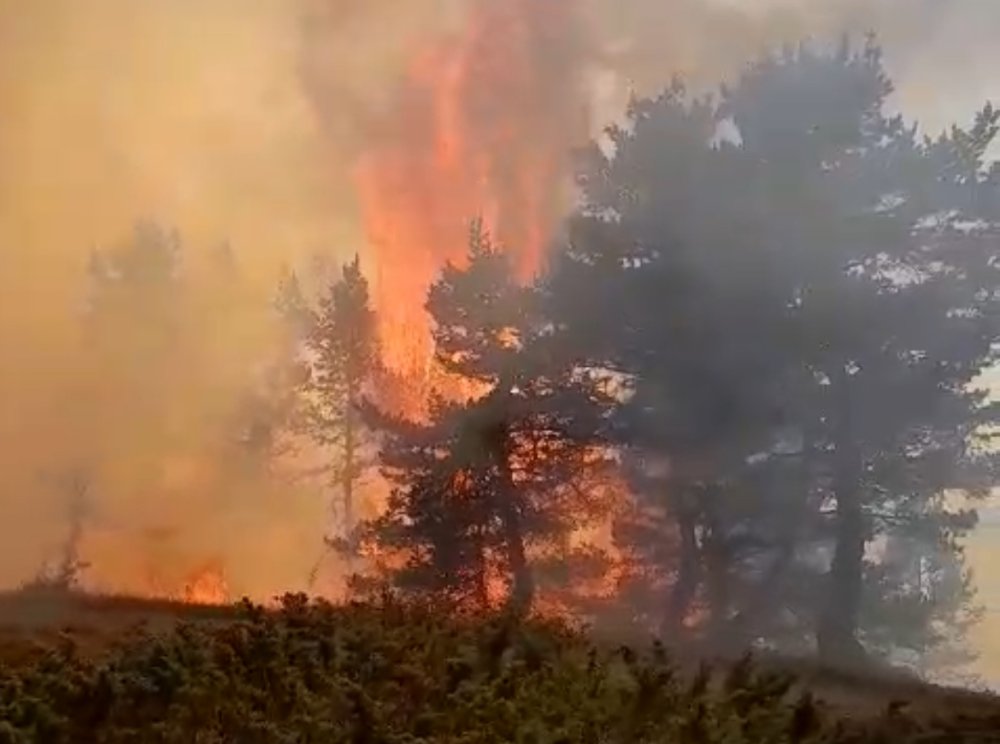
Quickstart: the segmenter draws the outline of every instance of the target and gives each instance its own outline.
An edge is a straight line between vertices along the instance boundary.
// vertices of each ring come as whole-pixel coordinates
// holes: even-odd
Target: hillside
[[[4,627],[0,676],[0,742],[630,742],[769,743],[792,742],[1000,742],[1000,700],[987,696],[886,679],[859,679],[803,667],[796,669],[805,682],[797,682],[771,662],[758,670],[740,662],[716,673],[691,674],[671,663],[664,649],[595,648],[586,638],[556,623],[513,624],[500,617],[463,617],[391,602],[331,606],[289,596],[275,612],[248,605],[232,608],[197,607],[124,598],[8,595],[0,599],[0,623]]]

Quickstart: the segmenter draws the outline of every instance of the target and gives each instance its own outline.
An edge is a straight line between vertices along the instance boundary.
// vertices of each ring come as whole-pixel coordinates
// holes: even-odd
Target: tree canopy
[[[837,662],[945,648],[976,615],[960,540],[975,523],[974,504],[995,482],[989,435],[997,413],[979,379],[996,361],[998,329],[998,172],[985,161],[1000,115],[986,106],[968,129],[956,127],[936,139],[925,138],[886,105],[892,90],[876,43],[827,51],[805,46],[762,58],[715,98],[692,99],[678,83],[656,98],[632,101],[626,122],[580,156],[578,178],[582,201],[545,275],[534,286],[520,286],[481,228],[473,229],[467,263],[446,268],[428,296],[439,363],[483,390],[464,403],[438,401],[429,427],[393,428],[381,458],[397,487],[372,538],[413,550],[408,570],[436,573],[427,586],[486,596],[490,566],[509,582],[511,596],[529,604],[538,570],[531,558],[547,538],[576,531],[595,506],[573,481],[587,457],[610,462],[626,476],[630,507],[613,515],[620,569],[612,616],[665,634],[727,647],[816,648]]]

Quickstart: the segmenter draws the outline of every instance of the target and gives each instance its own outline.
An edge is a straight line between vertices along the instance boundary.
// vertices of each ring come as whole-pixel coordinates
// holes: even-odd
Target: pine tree
[[[560,364],[546,338],[535,288],[519,286],[507,258],[477,222],[471,232],[467,264],[461,268],[449,264],[429,293],[427,306],[432,318],[437,361],[450,374],[470,384],[475,391],[465,403],[433,402],[430,423],[419,425],[382,419],[381,428],[386,434],[382,455],[383,470],[395,486],[385,516],[371,527],[370,538],[407,556],[407,567],[395,575],[396,583],[482,604],[488,602],[492,586],[501,581],[509,586],[507,601],[515,611],[527,612],[536,597],[537,581],[533,559],[590,516],[587,503],[573,483],[601,463],[593,448],[600,430],[601,395],[586,375]]]
[[[630,128],[612,129],[613,155],[593,148],[580,174],[588,205],[572,227],[570,245],[559,263],[557,318],[571,344],[632,378],[633,395],[620,411],[621,440],[642,460],[664,458],[669,466],[654,482],[668,494],[658,504],[661,523],[638,546],[659,558],[671,592],[672,626],[703,616],[719,635],[790,639],[805,628],[790,618],[819,617],[815,631],[822,653],[835,661],[861,659],[868,649],[904,640],[877,622],[875,581],[884,600],[889,581],[904,586],[908,573],[873,554],[877,542],[895,533],[920,538],[921,550],[960,563],[954,542],[971,524],[971,513],[950,511],[943,495],[950,488],[981,496],[992,482],[994,468],[975,440],[996,415],[974,382],[994,362],[997,331],[997,177],[982,160],[996,129],[997,114],[987,107],[969,132],[957,128],[938,141],[920,141],[902,119],[882,113],[890,84],[873,42],[861,50],[820,53],[806,47],[765,58],[717,102],[687,102],[678,87],[656,100],[633,103]],[[962,602],[961,582],[949,581],[951,596]]]
[[[95,351],[116,357],[117,369],[124,372],[135,371],[138,377],[132,377],[132,382],[143,383],[154,362],[169,355],[180,325],[181,249],[179,236],[153,223],[144,222],[136,225],[131,239],[107,251],[92,254],[90,265],[91,293],[86,320],[89,340]],[[135,369],[136,365],[142,365],[143,369]]]
[[[931,533],[933,546],[943,551],[970,524],[965,514],[950,516],[942,507],[942,491],[952,488],[983,495],[990,479],[990,464],[974,452],[976,430],[995,415],[973,383],[994,360],[993,342],[999,331],[995,290],[1000,285],[992,245],[997,233],[997,188],[982,175],[982,156],[995,131],[996,115],[987,110],[969,134],[955,128],[948,143],[920,143],[899,117],[882,113],[892,87],[883,70],[879,49],[871,41],[860,53],[816,54],[807,50],[754,67],[722,104],[721,114],[731,116],[743,138],[743,148],[768,165],[772,196],[773,237],[798,247],[787,255],[804,367],[819,384],[804,389],[802,428],[810,432],[810,455],[828,477],[828,494],[836,509],[833,525],[834,549],[817,636],[822,654],[838,661],[864,655],[858,637],[869,546],[875,537],[903,524],[912,532]],[[937,151],[953,151],[952,163]]]
[[[718,636],[734,635],[724,624],[742,594],[760,594],[761,587],[737,574],[748,565],[785,562],[784,552],[768,542],[787,528],[766,515],[788,516],[787,495],[758,485],[747,479],[747,459],[766,449],[783,426],[783,395],[788,386],[787,355],[780,350],[786,307],[784,289],[753,227],[745,184],[747,164],[732,143],[712,144],[717,128],[715,109],[706,101],[686,102],[682,86],[676,85],[657,100],[636,102],[631,106],[632,127],[609,130],[615,157],[609,158],[595,146],[582,166],[580,180],[590,204],[571,226],[569,246],[557,264],[552,281],[552,313],[564,339],[588,365],[611,367],[626,379],[629,392],[616,416],[616,426],[638,501],[638,512],[617,525],[622,545],[636,554],[639,584],[629,591],[648,595],[639,609],[666,636],[677,639],[696,614],[710,618]]]
[[[306,343],[310,358],[311,375],[305,386],[308,410],[305,426],[311,437],[321,445],[332,449],[335,462],[332,479],[340,494],[338,513],[344,534],[351,536],[357,521],[356,506],[357,490],[366,462],[360,409],[377,363],[375,316],[370,307],[368,285],[361,271],[359,257],[344,266],[340,276],[320,299],[318,311],[312,315]],[[349,552],[354,553],[356,539],[348,537]]]
[[[436,398],[431,402],[429,422],[419,424],[369,409],[366,417],[381,434],[380,466],[392,487],[384,512],[366,524],[363,533],[366,543],[374,547],[376,554],[390,558],[383,568],[392,584],[403,591],[421,594],[428,593],[440,599],[466,606],[486,607],[490,602],[490,584],[495,554],[501,547],[489,505],[491,483],[469,469],[468,464],[455,455],[469,435],[463,426],[465,408]]]
[[[303,347],[310,328],[310,313],[295,272],[287,272],[282,277],[272,304],[277,328],[277,340],[274,356],[265,363],[256,386],[248,393],[243,415],[241,442],[247,455],[252,459],[268,461],[288,452],[292,445],[279,446],[278,442],[285,436],[296,433],[301,427],[301,406],[300,395],[309,375],[308,365],[303,357]]]

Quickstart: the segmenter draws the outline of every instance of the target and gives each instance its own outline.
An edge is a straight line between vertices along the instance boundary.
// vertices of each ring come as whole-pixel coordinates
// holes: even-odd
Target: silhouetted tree
[[[587,203],[553,278],[556,316],[570,345],[629,376],[634,394],[620,410],[620,438],[635,453],[668,463],[655,478],[639,466],[638,490],[658,483],[660,524],[639,543],[649,556],[656,552],[668,575],[667,628],[691,620],[699,596],[715,636],[779,637],[783,618],[792,619],[791,632],[812,614],[821,652],[838,662],[864,657],[861,639],[873,646],[901,643],[889,626],[862,626],[864,602],[890,601],[886,582],[905,583],[908,578],[872,552],[877,540],[892,534],[919,535],[925,551],[960,561],[954,542],[972,523],[970,512],[949,510],[943,495],[950,488],[981,496],[992,482],[992,465],[975,440],[996,413],[973,383],[994,361],[997,335],[996,175],[982,165],[984,152],[996,131],[997,114],[986,108],[969,133],[957,128],[937,142],[920,141],[901,119],[882,113],[891,86],[883,71],[879,49],[871,42],[859,52],[820,53],[804,48],[769,57],[752,67],[719,102],[686,102],[679,87],[630,108],[630,127],[610,130],[611,154],[592,149],[580,176]],[[962,581],[944,580],[957,604],[967,597]],[[826,560],[830,567],[824,582],[814,580]],[[865,592],[877,579],[880,597]],[[865,618],[885,617],[870,605]]]
[[[809,457],[820,466],[828,498],[835,508],[833,556],[817,633],[822,654],[837,661],[863,654],[857,639],[865,584],[866,550],[875,537],[903,524],[910,533],[924,533],[938,549],[949,552],[954,536],[971,526],[967,513],[950,515],[941,500],[946,488],[984,495],[992,480],[989,459],[976,456],[974,436],[996,414],[974,385],[979,374],[996,360],[993,345],[1000,329],[995,293],[1000,281],[995,261],[997,188],[982,172],[982,156],[995,132],[996,114],[987,108],[969,134],[957,129],[937,144],[920,142],[900,118],[882,113],[892,87],[882,68],[880,50],[871,41],[860,53],[816,54],[807,49],[757,65],[724,100],[719,113],[732,119],[760,174],[755,182],[769,201],[772,240],[788,245],[783,262],[791,277],[801,363],[815,381],[797,408],[803,430],[809,431]]]
[[[31,589],[53,590],[61,592],[79,590],[83,572],[91,565],[82,557],[82,543],[84,538],[86,523],[93,509],[90,476],[85,470],[70,468],[58,475],[54,480],[54,484],[65,498],[67,525],[66,535],[60,547],[59,556],[54,565],[48,561],[37,576],[25,587]]]
[[[639,501],[637,514],[617,525],[620,538],[639,558],[640,579],[659,588],[647,607],[663,633],[676,638],[701,605],[710,604],[718,635],[741,594],[760,595],[761,586],[737,587],[739,569],[754,576],[761,561],[785,562],[784,553],[771,539],[786,530],[788,490],[757,487],[746,476],[748,458],[770,448],[787,427],[783,419],[791,367],[783,333],[789,316],[781,275],[755,220],[745,184],[747,165],[735,143],[713,143],[718,127],[715,109],[707,100],[688,104],[679,85],[656,100],[635,102],[630,110],[631,126],[609,130],[612,158],[595,146],[584,162],[579,179],[589,204],[570,229],[570,246],[557,263],[551,282],[552,315],[566,344],[579,354],[581,364],[609,366],[626,378],[628,391],[615,423]]]
[[[258,383],[248,392],[245,406],[241,412],[244,418],[240,440],[250,458],[267,461],[286,453],[291,449],[291,444],[278,445],[282,439],[298,432],[301,427],[302,409],[301,392],[309,377],[309,367],[304,355],[304,348],[311,326],[311,315],[295,272],[287,272],[280,280],[272,305],[276,318],[276,341],[273,356],[261,365]]]
[[[386,434],[382,457],[383,470],[395,485],[385,516],[372,525],[371,538],[408,555],[407,568],[396,575],[397,582],[486,603],[492,577],[510,585],[508,600],[515,610],[526,611],[534,600],[537,582],[531,559],[544,553],[545,546],[592,517],[594,507],[573,482],[601,463],[601,455],[594,447],[601,426],[602,396],[586,373],[561,365],[546,343],[546,328],[539,314],[536,290],[518,285],[506,255],[495,247],[477,222],[471,233],[467,266],[448,265],[430,291],[427,306],[432,318],[437,361],[445,371],[470,388],[468,399],[460,403],[438,400],[432,405],[430,421],[422,425],[382,420],[381,427]]]
[[[350,536],[356,525],[356,494],[365,463],[359,410],[377,364],[377,345],[374,313],[370,307],[368,285],[361,271],[359,258],[343,266],[340,276],[320,299],[318,310],[312,314],[306,339],[311,375],[305,386],[307,399],[306,429],[315,441],[334,451],[333,482],[340,492],[339,512],[344,533]],[[353,553],[354,537],[348,539]]]
[[[127,373],[136,371],[136,382],[149,381],[147,374],[156,370],[155,361],[169,355],[179,332],[182,284],[180,239],[177,234],[150,222],[137,223],[130,239],[109,250],[92,253],[89,269],[91,283],[90,300],[86,319],[89,340],[95,351],[113,356],[117,370]]]

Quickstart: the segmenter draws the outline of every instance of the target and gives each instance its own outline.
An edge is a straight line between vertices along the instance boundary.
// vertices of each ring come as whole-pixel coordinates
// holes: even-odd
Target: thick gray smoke
[[[959,117],[964,118],[987,99],[1000,97],[1000,82],[993,73],[997,60],[993,37],[1000,24],[1000,5],[990,0],[702,0],[630,1],[589,0],[613,64],[627,83],[647,94],[662,86],[669,75],[677,72],[697,86],[714,86],[720,78],[731,76],[749,59],[774,46],[809,39],[826,43],[846,32],[857,36],[875,32],[886,48],[887,65],[897,82],[896,104],[911,115],[919,117],[927,131],[936,132]]]

